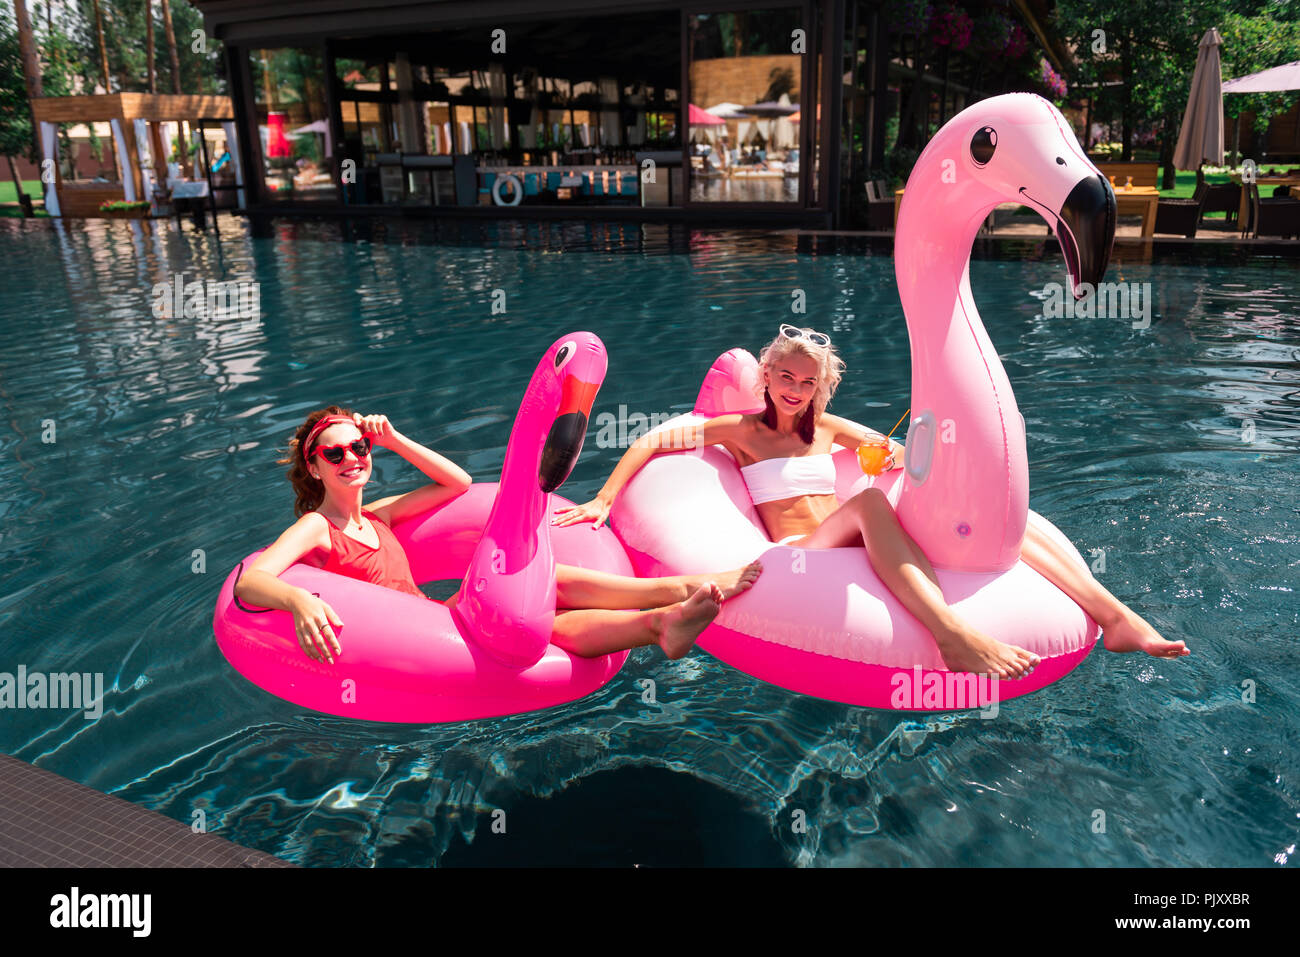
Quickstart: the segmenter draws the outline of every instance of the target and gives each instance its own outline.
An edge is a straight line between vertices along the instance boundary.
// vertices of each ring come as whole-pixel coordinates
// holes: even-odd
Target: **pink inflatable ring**
[[[604,344],[592,333],[576,332],[557,340],[543,355],[524,394],[506,452],[500,483],[474,484],[465,493],[420,517],[397,523],[392,530],[406,552],[416,583],[463,578],[454,611],[437,602],[297,562],[283,573],[282,580],[322,596],[346,624],[337,632],[343,651],[333,664],[310,659],[299,647],[290,612],[248,607],[234,597],[234,586],[251,555],[224,581],[213,622],[218,646],[234,668],[259,687],[296,704],[331,714],[370,720],[425,723],[478,719],[546,708],[583,697],[611,680],[628,656],[626,651],[594,658],[577,657],[549,643],[556,611],[556,562],[623,575],[633,574],[628,558],[610,528],[550,526],[551,509],[570,502],[552,493],[567,479],[581,451],[593,401],[608,367]]]
[[[862,474],[853,449],[834,452],[840,502],[873,485],[887,494],[903,526],[931,560],[949,605],[977,630],[1037,654],[1042,661],[1026,678],[1002,681],[948,672],[932,637],[874,574],[863,547],[816,550],[778,546],[769,541],[735,461],[721,448],[656,455],[622,489],[610,518],[640,575],[685,574],[738,566],[762,554],[765,571],[752,589],[728,602],[697,644],[740,670],[788,689],[851,704],[908,711],[980,707],[1035,691],[1064,676],[1088,654],[1101,630],[1068,596],[1020,560],[1021,541],[1030,522],[1060,543],[1086,569],[1077,551],[1050,522],[1030,510],[1024,423],[1003,366],[988,337],[970,291],[969,260],[973,241],[988,212],[1000,202],[1019,202],[1040,212],[1057,234],[1076,297],[1105,275],[1115,228],[1115,196],[1054,106],[1033,94],[1010,94],[979,101],[950,120],[925,147],[907,183],[896,232],[895,269],[911,345],[912,387],[905,468],[873,478]],[[659,426],[665,430],[727,413],[762,410],[754,356],[736,349],[713,364],[692,413]]]

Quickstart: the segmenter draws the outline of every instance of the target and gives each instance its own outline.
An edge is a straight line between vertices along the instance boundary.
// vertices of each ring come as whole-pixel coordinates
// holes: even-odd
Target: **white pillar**
[[[621,132],[621,120],[619,111],[615,108],[601,110],[599,118],[601,144],[608,146],[622,145],[623,139]],[[601,99],[608,103],[617,103],[619,96],[619,87],[618,80],[613,77],[600,77],[598,83]]]
[[[136,139],[137,154],[140,165],[142,177],[143,199],[148,199],[152,203],[154,195],[154,172],[152,164],[150,143],[147,128],[147,121],[140,119],[134,119],[133,126]]]
[[[170,182],[171,176],[171,165],[170,158],[173,148],[172,121],[167,121],[159,124],[159,130],[165,154],[162,158],[165,166],[169,171],[168,176]]]
[[[134,177],[132,175],[122,127],[119,119],[112,119],[110,123],[119,165],[119,171],[125,200],[129,202],[135,201]]]
[[[51,181],[46,184],[44,176],[46,164],[42,162],[42,181],[44,189],[45,207],[47,214],[52,217],[60,217],[61,213],[57,193],[54,172],[57,168],[58,158],[57,135],[57,124],[41,121],[40,128],[43,156],[44,160],[54,161],[49,165]]]

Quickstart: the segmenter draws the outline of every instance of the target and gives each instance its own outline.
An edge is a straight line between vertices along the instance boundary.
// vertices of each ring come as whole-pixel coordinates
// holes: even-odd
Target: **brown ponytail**
[[[289,440],[285,456],[276,461],[280,464],[286,464],[290,466],[286,474],[294,490],[296,498],[294,508],[295,516],[299,517],[318,508],[324,498],[324,484],[311,475],[304,457],[302,445],[318,421],[328,415],[353,415],[352,410],[332,405],[325,408],[311,412]]]

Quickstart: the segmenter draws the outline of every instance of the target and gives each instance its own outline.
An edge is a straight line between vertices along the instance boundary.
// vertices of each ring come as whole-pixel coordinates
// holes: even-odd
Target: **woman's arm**
[[[884,438],[888,441],[891,454],[891,468],[902,468],[904,445],[875,431],[850,420],[824,412],[820,421],[834,430],[834,442],[846,448],[855,449],[865,441],[879,441]]]
[[[394,451],[432,479],[433,483],[403,494],[379,499],[369,505],[368,509],[390,526],[406,518],[420,514],[464,492],[472,484],[472,478],[461,468],[443,456],[398,432],[384,415],[357,416],[359,429],[364,433],[371,434],[376,445]]]
[[[241,601],[262,607],[289,611],[294,616],[295,632],[301,648],[310,658],[334,662],[334,656],[342,653],[336,632],[344,623],[328,603],[304,589],[280,580],[279,575],[310,552],[319,548],[329,549],[328,521],[318,513],[312,512],[303,516],[288,529],[245,570],[234,586],[234,595]]]
[[[313,512],[302,516],[248,566],[234,586],[234,595],[242,601],[261,607],[292,611],[295,602],[312,595],[305,590],[281,581],[278,576],[313,550],[329,547],[328,533],[323,516]]]
[[[656,431],[640,437],[629,447],[595,499],[582,505],[558,508],[555,513],[561,515],[553,524],[566,525],[579,521],[592,520],[597,529],[605,520],[620,491],[650,458],[659,453],[704,447],[722,443],[732,439],[744,417],[739,414],[730,414],[713,418],[704,423]]]

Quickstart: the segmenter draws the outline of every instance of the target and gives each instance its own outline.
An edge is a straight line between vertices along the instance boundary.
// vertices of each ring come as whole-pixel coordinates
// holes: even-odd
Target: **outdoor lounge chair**
[[[1257,239],[1261,236],[1273,236],[1285,238],[1300,238],[1300,199],[1288,198],[1260,198],[1257,184],[1249,184],[1250,209],[1249,220],[1243,230],[1243,237],[1247,232]]]
[[[1170,233],[1183,235],[1187,238],[1194,238],[1202,215],[1204,199],[1208,190],[1198,190],[1200,197],[1188,199],[1171,198],[1158,200],[1156,216],[1153,233]]]
[[[1226,212],[1224,223],[1232,223],[1236,219],[1240,205],[1241,193],[1241,185],[1236,183],[1206,185],[1201,212],[1202,218],[1212,213]]]
[[[869,181],[865,182],[865,188],[867,212],[867,229],[873,231],[888,231],[894,228],[894,197],[887,195],[882,196],[879,192],[878,185],[883,186],[883,181]]]

